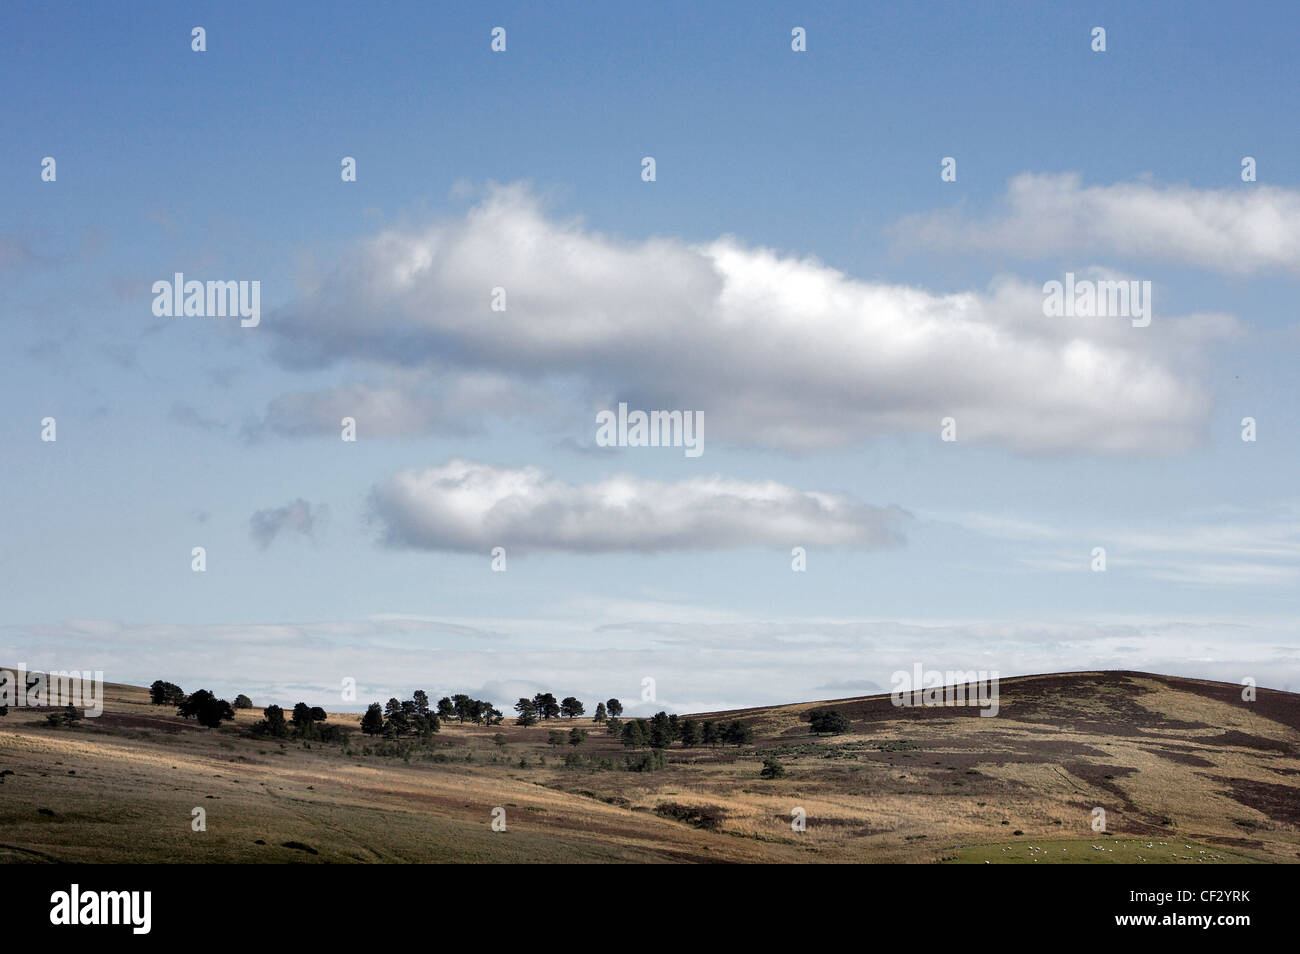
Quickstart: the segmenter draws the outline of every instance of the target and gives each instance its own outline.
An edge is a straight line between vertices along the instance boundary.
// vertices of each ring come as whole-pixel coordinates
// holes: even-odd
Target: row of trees
[[[454,718],[463,725],[466,721],[476,724],[497,725],[503,720],[504,714],[487,701],[473,699],[463,693],[439,699],[437,710],[437,718],[448,721]],[[414,694],[418,697],[424,696],[427,706],[427,698],[421,690]],[[394,701],[390,699],[389,706]]]
[[[513,707],[517,713],[516,725],[531,726],[541,721],[559,717],[576,718],[585,714],[586,710],[584,705],[578,698],[570,696],[557,701],[553,693],[537,693],[531,700],[522,696]],[[611,717],[622,715],[623,707],[618,699],[612,698],[606,701],[598,703],[593,718],[596,723],[604,723]]]
[[[441,722],[446,721],[491,726],[502,724],[504,714],[489,701],[475,699],[463,693],[440,698],[434,711],[430,706],[428,696],[423,690],[416,690],[410,700],[402,701],[392,698],[385,704],[371,703],[361,721],[361,729],[367,734],[394,738],[409,734],[426,737],[439,731]],[[532,699],[521,697],[514,706],[517,716],[515,725],[530,726],[556,718],[578,718],[586,713],[584,702],[572,696],[557,701],[554,693],[537,693]],[[622,715],[623,704],[615,697],[597,704],[593,721],[603,723]]]
[[[440,729],[440,717],[466,719],[478,723],[492,724],[493,716],[499,722],[502,714],[488,703],[465,696],[445,697],[439,701],[437,713],[431,707],[425,690],[416,690],[410,700],[401,701],[394,696],[384,706],[377,702],[370,704],[360,723],[363,732],[371,736],[382,735],[388,738],[399,738],[412,733],[425,741]]]
[[[624,708],[617,698],[598,703],[593,721],[605,723],[609,732],[631,748],[665,749],[677,741],[685,748],[720,744],[743,745],[753,743],[754,729],[738,720],[727,722],[700,721],[661,711],[650,718],[620,719]],[[425,691],[417,689],[409,700],[400,701],[394,696],[384,705],[372,702],[359,723],[364,734],[397,739],[410,734],[426,740],[440,729],[442,719],[491,726],[501,724],[504,714],[489,702],[458,694],[440,699],[435,712]],[[251,700],[241,693],[234,706],[205,689],[187,696],[179,686],[159,679],[149,687],[153,704],[176,704],[178,714],[213,729],[234,718],[234,708],[252,708]],[[252,731],[260,736],[331,740],[341,739],[341,728],[328,724],[325,710],[298,702],[287,720],[282,708],[273,704],[263,710],[264,718],[253,725]],[[556,717],[577,718],[585,713],[583,702],[572,696],[557,701],[553,693],[538,693],[531,699],[521,697],[515,705],[517,726],[531,726]],[[839,734],[850,729],[849,719],[840,711],[823,709],[810,712],[810,732]],[[586,737],[585,731],[573,729],[566,740],[559,732],[551,732],[552,744],[580,744]]]
[[[235,717],[235,709],[253,708],[252,700],[245,694],[238,694],[233,705],[229,701],[219,698],[209,690],[201,689],[189,695],[181,687],[173,683],[160,679],[154,681],[149,688],[151,705],[173,705],[177,707],[177,714],[187,719],[194,719],[207,728],[218,728],[223,721],[232,721]]]
[[[361,722],[361,727],[366,734],[397,736],[412,734],[427,736],[439,730],[441,721],[469,722],[482,725],[497,725],[503,721],[503,713],[488,701],[475,699],[465,694],[446,695],[437,702],[436,711],[431,707],[427,693],[417,689],[410,700],[402,701],[392,697],[386,705],[372,702]],[[532,699],[520,698],[514,707],[518,715],[516,725],[529,726],[555,718],[575,718],[585,715],[586,709],[582,701],[572,696],[557,701],[554,693],[536,693]],[[182,706],[189,698],[181,687],[163,680],[157,680],[149,687],[152,704]],[[616,697],[597,703],[593,719],[597,724],[618,719],[624,711],[622,703]],[[233,705],[234,709],[253,708],[253,703],[247,695],[238,694]],[[280,724],[267,715],[262,721],[273,727]],[[262,734],[277,734],[270,729],[264,729]]]
[[[636,748],[666,749],[674,742],[680,742],[684,748],[706,745],[730,744],[739,746],[752,743],[754,739],[753,728],[738,720],[727,722],[702,721],[671,715],[661,711],[649,719],[637,718],[622,722],[616,719],[610,720],[608,730],[619,735],[625,746]]]
[[[288,720],[281,706],[271,705],[262,710],[264,718],[250,728],[256,736],[276,738],[292,737],[302,739],[331,742],[342,740],[343,734],[341,727],[327,723],[327,714],[323,708],[309,706],[304,702],[299,702],[294,707]]]
[[[156,680],[149,686],[151,704],[158,705],[174,705],[179,706],[187,700],[188,696],[180,686],[163,680]],[[233,704],[233,709],[244,709],[253,708],[252,700],[245,694],[238,694]]]
[[[460,694],[442,698],[433,711],[426,691],[416,689],[411,699],[402,702],[392,697],[386,705],[372,703],[361,720],[361,729],[368,734],[396,738],[411,734],[426,739],[439,730],[441,718],[488,725],[499,725],[505,716],[489,702]],[[216,728],[221,722],[234,719],[234,709],[253,708],[253,703],[247,695],[239,694],[233,705],[205,689],[187,695],[181,687],[164,680],[157,680],[149,686],[151,703],[158,705],[176,705],[179,716],[196,719],[205,727]],[[340,726],[328,724],[325,709],[298,702],[288,718],[280,705],[270,705],[263,710],[263,718],[251,727],[255,735],[274,738],[291,737],[335,742],[343,736]]]

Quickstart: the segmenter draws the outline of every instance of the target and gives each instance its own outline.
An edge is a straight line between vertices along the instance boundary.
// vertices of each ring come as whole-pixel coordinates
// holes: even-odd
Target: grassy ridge
[[[261,709],[240,711],[234,724],[208,731],[148,703],[146,689],[107,685],[104,715],[70,728],[50,728],[40,711],[12,709],[0,722],[0,779],[0,861],[351,862],[618,862],[622,861],[1070,863],[1203,863],[1300,860],[1300,698],[1263,689],[1256,704],[1240,702],[1239,687],[1136,673],[1078,673],[1003,680],[999,716],[980,719],[974,709],[901,709],[882,696],[725,713],[754,727],[753,745],[669,749],[666,769],[646,773],[621,770],[626,749],[590,719],[562,720],[591,732],[580,747],[546,745],[553,724],[527,728],[446,725],[431,744],[394,757],[359,735],[356,713],[329,717],[349,730],[341,746],[252,738],[248,730]],[[849,733],[821,737],[808,734],[807,711],[828,705],[850,717]],[[780,779],[759,778],[765,758],[786,769]],[[1095,807],[1106,810],[1108,835],[1091,829]],[[491,829],[495,808],[505,810],[506,831]],[[191,829],[196,807],[206,814],[206,832]],[[801,811],[807,830],[791,829]]]

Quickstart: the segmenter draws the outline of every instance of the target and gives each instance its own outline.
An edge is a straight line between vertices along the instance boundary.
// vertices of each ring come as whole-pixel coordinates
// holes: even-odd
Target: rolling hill
[[[591,733],[580,746],[547,744],[554,722],[535,727],[446,725],[429,746],[396,745],[360,735],[356,713],[329,716],[349,731],[343,744],[255,738],[248,730],[262,710],[242,710],[234,723],[209,731],[149,703],[145,688],[107,684],[104,714],[71,727],[50,727],[42,710],[11,708],[0,724],[0,858],[7,862],[1020,862],[1210,863],[1300,861],[1300,695],[1261,689],[1255,702],[1242,702],[1240,686],[1135,672],[1110,671],[1028,676],[1001,680],[999,715],[981,719],[976,708],[897,708],[887,695],[704,714],[695,718],[742,721],[755,731],[753,745],[670,749],[662,771],[628,771],[626,747],[588,719],[558,720]],[[830,737],[809,734],[808,712],[835,708],[850,718],[850,731]],[[759,777],[766,758],[782,765],[782,778]],[[207,830],[193,831],[195,809],[203,809]],[[494,809],[503,809],[505,831],[492,830]],[[1098,807],[1105,812],[1106,831],[1094,831]],[[791,829],[801,811],[807,830]]]

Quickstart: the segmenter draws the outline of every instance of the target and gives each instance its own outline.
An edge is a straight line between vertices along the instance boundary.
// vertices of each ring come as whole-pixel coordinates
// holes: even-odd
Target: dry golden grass
[[[208,732],[148,703],[145,689],[108,685],[104,716],[72,729],[46,727],[43,712],[12,709],[0,726],[0,800],[0,859],[11,861],[339,862],[930,861],[974,857],[1031,862],[1041,857],[997,845],[1094,843],[1110,837],[1138,847],[1151,838],[1207,850],[1209,856],[1293,862],[1300,858],[1300,699],[1263,690],[1258,704],[1238,702],[1238,687],[1136,674],[1106,673],[1005,679],[1000,716],[983,720],[974,711],[894,709],[886,698],[785,706],[730,714],[755,726],[756,744],[742,749],[672,749],[666,770],[650,773],[563,767],[565,751],[547,746],[548,728],[449,726],[410,760],[364,753],[370,742],[352,733],[346,747],[252,738],[247,730],[262,712],[242,710],[234,725]],[[843,709],[854,719],[851,733],[827,738],[808,736],[806,712],[821,705]],[[587,718],[579,721],[592,735],[576,752],[621,763],[626,750]],[[656,813],[670,802],[718,816],[710,830]],[[782,762],[786,777],[762,781],[758,771],[767,755]],[[1094,805],[1106,809],[1108,835],[1090,828]],[[506,810],[507,832],[491,831],[491,811]],[[206,832],[191,831],[193,809],[206,810]],[[790,828],[794,808],[806,812],[807,831]],[[1086,851],[1056,851],[1074,861],[1098,860]],[[357,714],[334,714],[329,721],[355,727]],[[1165,862],[1208,857],[1190,850]]]

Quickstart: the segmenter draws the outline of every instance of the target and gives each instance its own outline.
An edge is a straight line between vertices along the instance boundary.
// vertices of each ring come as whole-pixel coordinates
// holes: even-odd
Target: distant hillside
[[[920,861],[1203,863],[1300,860],[1300,695],[1259,688],[1255,702],[1243,702],[1241,686],[1136,672],[1088,672],[1007,678],[999,683],[998,716],[982,719],[976,707],[898,708],[887,695],[702,714],[691,719],[743,723],[755,730],[752,745],[669,746],[661,767],[647,750],[629,748],[590,719],[554,720],[535,727],[445,725],[428,745],[362,736],[355,713],[329,716],[348,731],[339,744],[251,736],[262,709],[240,711],[235,724],[207,731],[150,702],[142,687],[108,685],[103,716],[70,727],[49,727],[43,711],[13,709],[0,720],[0,860],[11,861],[654,861]],[[848,717],[847,733],[810,735],[809,712],[834,709]],[[195,809],[204,809],[206,832],[191,829]],[[504,812],[506,831],[492,831],[493,809]],[[577,745],[567,744],[573,728],[587,732]],[[1095,830],[1101,809],[1106,831]],[[802,814],[805,831],[790,824]]]

